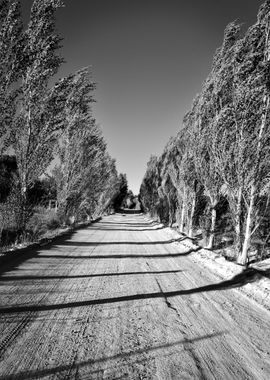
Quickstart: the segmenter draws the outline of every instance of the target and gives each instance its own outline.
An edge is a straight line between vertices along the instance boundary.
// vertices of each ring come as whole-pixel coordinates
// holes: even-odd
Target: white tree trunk
[[[242,190],[241,186],[238,190],[237,199],[236,211],[235,218],[235,236],[236,234],[235,241],[235,245],[238,255],[241,251],[242,246],[241,235],[241,225],[242,201]]]
[[[179,228],[180,232],[184,232],[184,225],[186,210],[186,205],[184,201],[182,203],[181,213],[180,224]]]
[[[191,238],[193,234],[193,219],[195,210],[196,200],[196,196],[194,195],[192,202],[190,218],[189,225],[189,229],[188,234]]]
[[[212,208],[211,213],[211,226],[209,239],[207,248],[210,249],[214,248],[213,247],[215,233],[216,217],[216,209],[214,208]]]
[[[248,213],[246,221],[245,237],[242,251],[237,260],[238,264],[245,265],[247,265],[246,264],[248,260],[248,250],[250,246],[251,235],[253,218],[252,216],[253,214],[255,195],[255,185],[253,184],[251,188],[250,196],[250,200],[249,204]]]
[[[167,196],[169,209],[169,227],[172,227],[173,222],[172,209],[171,201],[169,196]]]

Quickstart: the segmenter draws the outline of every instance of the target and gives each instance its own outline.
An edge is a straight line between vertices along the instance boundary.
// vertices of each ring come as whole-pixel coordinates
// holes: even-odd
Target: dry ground
[[[116,214],[108,217],[88,228],[82,229],[48,247],[17,256],[0,268],[1,275],[0,280],[0,380],[19,379],[218,379],[252,379],[265,380],[270,378],[270,313],[237,290],[241,277],[221,283],[216,276],[191,258],[191,252],[199,248],[189,248],[180,241],[176,245],[163,229],[150,221],[144,215],[126,215]]]

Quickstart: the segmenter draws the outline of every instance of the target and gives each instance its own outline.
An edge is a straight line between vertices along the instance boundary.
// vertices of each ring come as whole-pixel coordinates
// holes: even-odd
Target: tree
[[[183,230],[184,222],[189,225],[188,232],[192,234],[194,210],[198,199],[203,206],[204,201],[201,195],[202,188],[209,205],[204,211],[211,210],[208,247],[212,248],[216,231],[217,211],[224,196],[228,199],[235,237],[235,243],[239,264],[246,264],[252,236],[258,231],[266,211],[262,211],[262,205],[268,206],[270,201],[270,130],[269,126],[270,90],[270,1],[268,0],[260,7],[257,20],[242,37],[240,25],[235,22],[231,23],[226,27],[222,46],[216,51],[210,73],[203,85],[201,93],[196,97],[190,110],[183,121],[182,138],[169,143],[162,155],[149,163],[141,188],[141,199],[149,212],[155,214],[159,204],[165,199],[169,200],[166,206],[170,215],[174,212],[171,203],[177,203],[181,213],[179,225]],[[173,199],[173,188],[176,188],[177,199]]]
[[[243,131],[245,125],[247,109],[242,107],[243,103],[241,97],[239,97],[239,87],[237,86],[236,79],[237,54],[242,43],[240,37],[240,27],[237,23],[233,22],[226,27],[222,46],[218,51],[213,65],[215,65],[214,76],[214,92],[218,98],[220,106],[218,112],[215,124],[214,135],[215,144],[211,146],[213,158],[216,163],[223,182],[221,189],[221,194],[226,196],[229,203],[235,234],[235,247],[238,253],[241,251],[242,224],[241,220],[243,213],[242,201],[243,187],[243,183],[245,175],[245,168],[243,164],[245,141]]]
[[[19,94],[17,83],[21,76],[23,65],[23,50],[24,46],[23,29],[23,25],[21,20],[20,7],[19,1],[15,0],[3,0],[0,4],[0,155],[7,149],[10,144],[10,128],[16,112],[16,108],[15,103]]]
[[[88,69],[85,68],[70,76],[66,79],[68,91],[65,97],[63,115],[64,122],[63,129],[63,134],[58,144],[59,148],[60,165],[55,171],[58,184],[58,199],[63,215],[67,215],[70,205],[70,201],[75,195],[80,193],[79,186],[82,180],[82,175],[85,165],[87,165],[91,157],[85,157],[87,151],[89,154],[89,148],[93,149],[98,141],[101,141],[100,133],[93,120],[91,120],[91,108],[90,106],[93,101],[92,95],[95,85],[90,79]],[[91,142],[87,148],[85,145],[85,141]]]
[[[159,192],[161,179],[160,177],[159,166],[158,158],[156,156],[152,155],[147,165],[147,169],[142,182],[140,189],[140,200],[142,204],[144,210],[150,213],[150,215],[156,218],[160,219],[160,212],[159,208],[161,202],[160,198],[160,190]]]
[[[114,202],[121,190],[121,178],[118,174],[116,169],[115,160],[110,157],[108,153],[104,156],[103,175],[98,178],[101,179],[102,177],[103,182],[101,185],[99,182],[99,192],[95,193],[99,195],[98,203],[98,207],[96,207],[94,217],[102,215],[105,211],[110,212],[114,209]]]
[[[249,71],[245,70],[244,77],[246,87],[249,91],[252,101],[250,107],[253,112],[253,116],[247,125],[249,131],[253,131],[249,135],[252,139],[248,138],[249,146],[247,165],[249,174],[246,183],[245,190],[245,194],[248,206],[245,231],[245,236],[242,253],[238,258],[238,263],[245,265],[248,258],[248,251],[250,244],[251,237],[258,226],[254,226],[256,205],[262,189],[266,180],[269,181],[269,174],[270,168],[269,163],[270,155],[269,144],[270,140],[269,121],[270,91],[270,78],[269,74],[270,64],[270,1],[266,1],[261,7],[258,14],[257,22],[247,33],[244,40],[244,46],[248,52],[245,63],[241,66],[245,68],[249,66]],[[253,68],[250,70],[251,64]]]
[[[52,159],[52,154],[59,135],[59,127],[57,111],[59,107],[55,101],[57,97],[56,94],[61,88],[58,83],[52,89],[48,90],[49,81],[56,73],[63,60],[57,53],[60,47],[60,38],[55,31],[55,10],[64,5],[61,0],[35,0],[32,6],[29,25],[24,33],[24,48],[23,53],[24,61],[24,65],[22,73],[22,83],[20,89],[20,98],[17,107],[16,116],[13,120],[12,127],[12,131],[13,145],[17,160],[22,202],[22,207],[20,227],[24,228],[26,221],[27,190],[31,187],[37,178],[45,171]]]
[[[114,200],[113,205],[114,209],[117,210],[121,208],[124,200],[127,195],[128,189],[128,184],[126,174],[120,173],[118,179],[119,186],[119,190]]]

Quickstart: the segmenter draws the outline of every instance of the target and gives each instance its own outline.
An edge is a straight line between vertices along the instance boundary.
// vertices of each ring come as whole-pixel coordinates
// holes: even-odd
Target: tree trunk
[[[21,179],[20,197],[19,202],[19,213],[17,221],[17,227],[19,234],[19,235],[23,235],[24,231],[25,232],[27,220],[27,192],[26,177],[24,173]]]
[[[241,223],[242,203],[242,190],[241,186],[238,190],[237,198],[237,202],[235,220],[235,247],[237,251],[237,255],[239,255],[242,249],[241,229]]]
[[[179,195],[177,195],[177,201],[176,216],[176,220],[178,228],[179,232],[180,231],[181,217],[181,206],[180,208],[181,202],[181,197],[180,199]]]
[[[211,226],[209,239],[207,248],[212,250],[214,241],[215,233],[216,217],[216,210],[213,206],[211,212]]]
[[[180,225],[179,228],[180,232],[184,232],[184,224],[186,209],[186,205],[183,200],[182,204],[181,213],[180,221]]]
[[[191,238],[193,234],[193,221],[195,209],[196,201],[196,196],[194,195],[192,202],[190,218],[189,225],[189,229],[188,234]]]
[[[256,190],[256,186],[260,180],[259,176],[260,162],[262,158],[261,156],[262,140],[263,134],[266,127],[267,117],[269,106],[270,100],[268,94],[266,94],[263,99],[264,105],[264,110],[262,114],[261,124],[258,139],[256,157],[255,170],[255,176],[253,184],[251,187],[249,205],[248,213],[246,223],[245,237],[242,251],[237,260],[238,264],[246,265],[248,261],[248,250],[250,246],[251,233],[252,229],[253,219],[253,211],[255,204],[254,205]],[[266,60],[269,61],[268,52],[266,55]],[[267,42],[269,37],[269,28],[268,30],[267,37]]]
[[[256,189],[254,183],[251,188],[249,205],[247,218],[246,222],[245,237],[242,251],[240,255],[238,256],[237,263],[242,265],[246,265],[248,260],[248,250],[250,246],[251,232],[252,231],[253,213],[254,206],[255,194]]]
[[[172,227],[173,222],[172,211],[172,207],[171,202],[169,196],[167,196],[169,209],[169,227]]]

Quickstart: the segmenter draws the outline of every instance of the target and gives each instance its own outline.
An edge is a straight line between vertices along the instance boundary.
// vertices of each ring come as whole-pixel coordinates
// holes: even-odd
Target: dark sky
[[[189,109],[193,98],[200,91],[202,83],[209,72],[214,52],[222,42],[224,28],[231,21],[237,19],[247,27],[255,22],[258,9],[262,1],[258,0],[65,0],[66,7],[58,11],[57,24],[60,34],[64,37],[62,53],[66,61],[60,72],[62,76],[86,66],[91,66],[94,80],[99,84],[95,94],[97,102],[94,108],[94,116],[101,125],[108,144],[109,153],[117,160],[118,170],[127,174],[130,188],[137,193],[146,168],[146,164],[151,154],[160,154],[169,138],[178,132],[184,115]],[[33,0],[22,0],[25,11]]]

